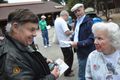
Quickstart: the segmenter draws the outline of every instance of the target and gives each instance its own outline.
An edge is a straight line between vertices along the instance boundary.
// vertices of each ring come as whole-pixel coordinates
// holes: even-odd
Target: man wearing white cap
[[[49,46],[51,46],[49,43],[48,31],[46,25],[47,27],[47,22],[45,21],[46,17],[47,16],[42,15],[41,18],[41,20],[39,22],[39,27],[42,33],[43,41],[45,49],[46,48]]]
[[[89,53],[93,51],[95,49],[94,44],[94,37],[92,33],[91,28],[93,24],[92,19],[85,15],[84,6],[83,4],[79,3],[77,4],[76,4],[72,7],[71,11],[74,12],[74,13],[77,18],[75,22],[75,27],[74,36],[72,38],[74,39],[72,39],[73,41],[71,45],[76,49],[77,53],[78,61],[79,65],[78,78],[79,76],[78,80],[85,80],[85,73],[86,61]]]

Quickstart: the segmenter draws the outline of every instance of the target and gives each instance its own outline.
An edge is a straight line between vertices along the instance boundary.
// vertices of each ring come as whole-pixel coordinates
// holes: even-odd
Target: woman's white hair
[[[100,22],[93,24],[92,29],[92,31],[94,35],[97,30],[106,30],[108,33],[108,38],[110,39],[111,43],[111,45],[117,49],[120,49],[120,28],[116,23],[110,22],[107,23],[103,22]]]

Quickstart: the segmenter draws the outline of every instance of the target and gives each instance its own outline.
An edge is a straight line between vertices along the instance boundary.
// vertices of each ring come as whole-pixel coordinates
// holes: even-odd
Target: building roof
[[[3,4],[0,4],[0,20],[6,20],[9,13],[15,10],[16,9],[25,8],[29,9],[35,13],[36,14],[43,14],[48,13],[61,12],[59,11],[63,10],[63,6],[59,4],[52,1],[43,1],[45,2],[38,1],[40,2],[36,1],[35,2],[31,2],[17,3],[11,3],[7,4],[9,3],[5,4],[7,3]]]

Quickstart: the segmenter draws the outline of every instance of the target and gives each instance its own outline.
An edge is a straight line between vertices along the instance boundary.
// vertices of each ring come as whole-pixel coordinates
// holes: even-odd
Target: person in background
[[[113,20],[112,16],[111,18],[110,16],[108,19],[107,17],[107,22],[112,22]]]
[[[119,80],[120,78],[120,27],[115,23],[111,22],[107,23],[103,22],[99,22],[99,23],[94,24],[92,28],[92,31],[94,35],[95,39],[94,43],[96,48],[96,50],[95,50],[89,54],[86,67],[86,76],[85,74],[86,80]]]
[[[103,19],[100,17],[99,16],[95,11],[94,8],[90,7],[86,8],[85,11],[86,15],[90,17],[91,19],[92,17],[93,23],[102,22],[103,22]]]
[[[33,37],[33,41],[32,44],[29,45],[35,50],[36,50],[40,49],[37,47],[37,43],[36,45]]]
[[[38,27],[38,17],[32,12],[28,9],[17,9],[9,14],[8,17],[9,27],[7,26],[5,27],[10,29],[5,29],[8,30],[3,41],[2,45],[0,45],[0,80],[55,80],[57,79],[59,75],[59,71],[58,67],[55,66],[53,70],[52,69],[51,73],[49,67],[47,63],[48,59],[42,56],[40,52],[36,51],[32,48],[30,46],[31,43],[32,45],[33,39],[36,35],[36,31]]]
[[[72,30],[72,25],[73,21],[72,23],[72,17],[70,16],[69,15],[67,23],[68,25],[69,30]]]
[[[47,22],[45,21],[46,17],[47,16],[42,15],[41,18],[41,20],[39,22],[39,27],[42,33],[43,41],[45,49],[46,48],[51,46],[49,42],[49,39],[47,27]]]
[[[71,43],[72,47],[74,47],[76,49],[77,55],[79,66],[78,76],[78,80],[85,80],[85,70],[87,58],[90,52],[92,52],[95,48],[94,43],[94,39],[93,32],[92,34],[91,28],[93,24],[93,23],[92,19],[85,15],[84,6],[83,4],[79,3],[77,4],[75,4],[71,9],[72,13],[73,11],[74,13],[77,18],[75,22],[75,27],[74,34],[72,38],[73,42]]]
[[[0,29],[0,41],[4,39],[4,35],[1,28]]]
[[[56,35],[59,43],[59,45],[62,51],[64,58],[65,63],[70,67],[65,71],[64,76],[69,77],[71,77],[75,75],[71,72],[74,72],[72,71],[73,57],[73,53],[72,48],[70,44],[66,44],[61,41],[69,41],[70,40],[69,37],[72,33],[69,29],[67,25],[67,22],[69,14],[66,10],[64,10],[60,12],[60,17],[58,18],[56,18],[55,23],[54,23]]]
[[[102,22],[103,22],[103,19],[98,16],[95,12],[87,12],[86,15],[90,17],[91,19],[92,17],[93,23]]]

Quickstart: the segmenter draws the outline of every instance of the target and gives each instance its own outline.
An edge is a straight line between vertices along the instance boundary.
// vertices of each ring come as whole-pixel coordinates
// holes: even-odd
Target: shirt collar
[[[86,15],[81,16],[83,17],[79,17],[78,16],[77,21],[80,21],[84,19]]]

